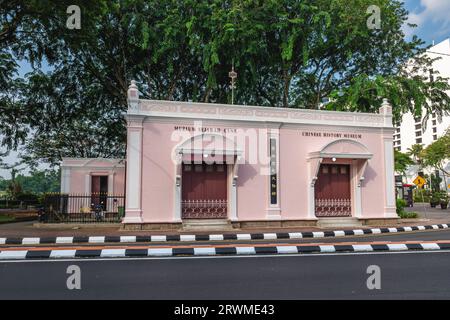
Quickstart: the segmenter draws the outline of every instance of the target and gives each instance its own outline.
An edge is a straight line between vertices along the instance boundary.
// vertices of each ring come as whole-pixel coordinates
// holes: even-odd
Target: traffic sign
[[[426,180],[422,177],[421,176],[417,176],[414,180],[413,183],[420,188],[421,188],[426,184]]]

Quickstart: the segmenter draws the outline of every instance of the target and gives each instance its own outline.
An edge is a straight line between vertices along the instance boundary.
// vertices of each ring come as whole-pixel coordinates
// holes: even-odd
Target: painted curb
[[[414,251],[450,250],[450,242],[421,242],[413,243],[409,242],[407,243],[365,244],[316,245],[312,244],[305,245],[257,246],[204,247],[175,248],[132,248],[74,249],[66,250],[62,249],[48,250],[8,250],[0,251],[0,260],[48,259],[87,258],[108,258],[153,257],[202,256],[210,256],[239,255],[243,256],[277,254],[316,254],[339,253],[362,252]]]
[[[114,243],[134,243],[157,242],[179,242],[214,241],[239,240],[282,240],[312,238],[326,238],[378,234],[406,232],[428,230],[449,229],[449,224],[434,224],[436,225],[414,226],[409,227],[389,228],[357,229],[351,230],[323,231],[312,232],[270,233],[237,233],[215,234],[201,234],[161,235],[156,235],[146,236],[142,235],[130,236],[84,236],[62,237],[46,237],[42,238],[36,237],[12,238],[4,238],[0,237],[0,245],[28,245],[51,244],[76,244],[89,243],[93,244]]]

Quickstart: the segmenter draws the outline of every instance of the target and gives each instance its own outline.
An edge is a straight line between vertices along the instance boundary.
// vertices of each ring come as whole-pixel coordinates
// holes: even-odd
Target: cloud
[[[406,26],[404,29],[406,35],[409,36],[423,29],[429,29],[430,35],[437,37],[448,34],[450,34],[450,0],[420,0],[420,3],[410,12],[408,22],[415,24],[419,27],[413,29]],[[406,0],[405,2],[407,6],[412,4],[412,0]]]

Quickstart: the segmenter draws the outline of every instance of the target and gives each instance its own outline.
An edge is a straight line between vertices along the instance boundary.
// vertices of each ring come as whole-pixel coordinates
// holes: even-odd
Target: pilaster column
[[[61,192],[64,193],[70,193],[70,188],[71,180],[70,182],[71,174],[71,169],[67,167],[62,167],[61,170]]]
[[[395,190],[394,158],[393,139],[393,132],[394,132],[392,120],[392,107],[387,99],[383,99],[383,103],[379,110],[379,113],[384,115],[385,119],[384,123],[386,130],[383,134],[382,142],[383,146],[384,162],[384,169],[385,191],[385,203],[384,216],[388,218],[392,218],[397,217],[396,211]],[[393,128],[390,131],[389,128]]]
[[[181,204],[182,198],[182,153],[177,153],[175,161],[176,161],[175,170],[175,180],[174,187],[175,185],[174,202],[174,222],[181,222],[182,220]]]
[[[315,185],[322,160],[322,158],[312,158],[307,161],[308,169],[308,187],[307,192],[308,200],[307,215],[307,219],[317,219],[315,212]]]
[[[142,203],[141,199],[142,183],[142,151],[143,129],[143,122],[144,116],[139,115],[139,96],[137,87],[135,81],[132,81],[128,91],[128,110],[126,118],[127,118],[127,155],[126,178],[126,203],[125,216],[122,223],[142,223]]]

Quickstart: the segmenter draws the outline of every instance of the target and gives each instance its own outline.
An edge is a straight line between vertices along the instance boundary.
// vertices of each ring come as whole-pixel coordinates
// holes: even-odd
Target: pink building
[[[127,121],[126,212],[123,222],[127,228],[179,228],[185,222],[199,221],[205,224],[222,221],[235,227],[252,226],[283,226],[323,224],[335,218],[360,222],[365,224],[397,218],[395,208],[392,110],[386,99],[378,114],[339,112],[183,102],[140,100],[136,85],[133,81],[128,92],[128,110],[125,116]],[[82,172],[80,177],[67,172],[62,173],[70,175],[70,192],[79,186],[90,187],[89,177],[97,176],[100,171]],[[105,168],[104,173],[118,190],[124,174]]]
[[[73,213],[80,212],[89,212],[93,205],[99,204],[102,202],[104,210],[111,212],[118,212],[118,206],[123,204],[110,195],[120,196],[125,194],[125,161],[116,159],[86,158],[63,158],[61,165],[61,193],[65,194],[69,194],[73,196],[67,200],[64,211]]]

